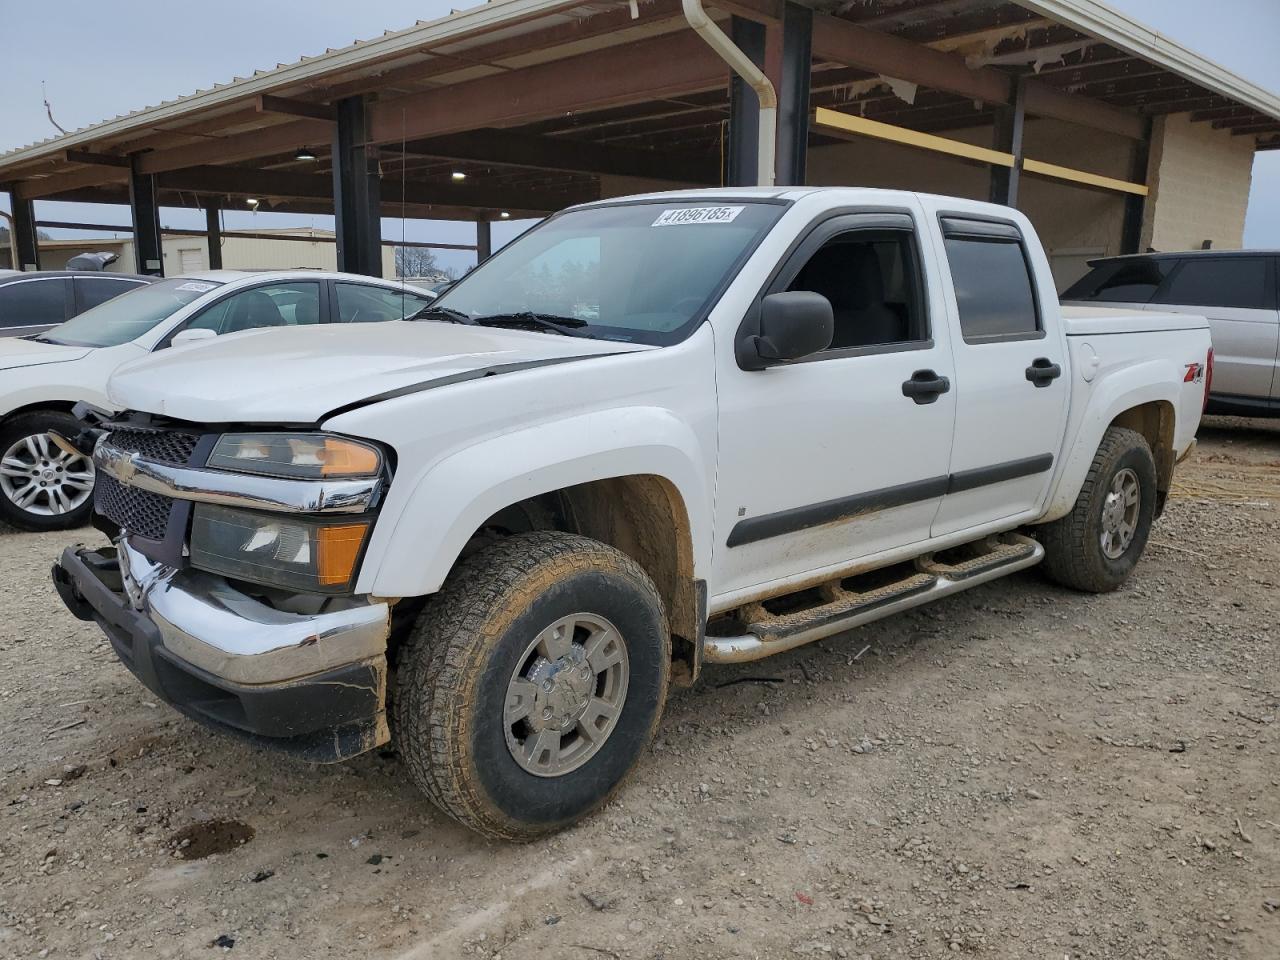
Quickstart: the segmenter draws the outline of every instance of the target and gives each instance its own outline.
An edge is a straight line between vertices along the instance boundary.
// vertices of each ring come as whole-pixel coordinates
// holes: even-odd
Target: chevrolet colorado
[[[1212,349],[1206,320],[1181,314],[1059,308],[1045,255],[1027,218],[1010,209],[959,199],[863,189],[776,188],[665,193],[584,205],[552,217],[498,253],[409,323],[258,331],[126,364],[109,382],[114,413],[96,428],[97,519],[114,546],[66,549],[52,575],[71,612],[101,625],[122,661],[158,696],[201,722],[314,761],[339,761],[394,740],[412,778],[448,814],[488,836],[525,840],[573,823],[608,801],[656,729],[669,684],[693,684],[704,663],[748,662],[1039,564],[1053,581],[1086,591],[1115,590],[1133,570],[1169,490],[1176,462],[1191,450],[1209,382]]]

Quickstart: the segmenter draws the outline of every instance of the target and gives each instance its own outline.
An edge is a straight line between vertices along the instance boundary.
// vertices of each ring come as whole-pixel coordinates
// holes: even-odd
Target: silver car
[[[1150,254],[1090,260],[1091,271],[1061,294],[1063,301],[1092,305],[1106,304],[1164,311],[1176,311],[1208,316],[1215,354],[1208,413],[1257,417],[1280,416],[1280,252],[1243,250]]]

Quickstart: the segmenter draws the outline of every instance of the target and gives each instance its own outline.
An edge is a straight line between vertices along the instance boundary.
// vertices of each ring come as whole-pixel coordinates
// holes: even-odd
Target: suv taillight
[[[1202,410],[1207,409],[1213,375],[1214,363],[1214,351],[1211,346],[1207,352],[1204,382],[1204,394]]]

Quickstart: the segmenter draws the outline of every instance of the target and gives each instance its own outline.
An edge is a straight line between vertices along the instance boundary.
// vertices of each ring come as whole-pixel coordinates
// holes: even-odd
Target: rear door
[[[1065,428],[1069,391],[1065,345],[1060,328],[1047,329],[1046,318],[1057,318],[1057,304],[1041,298],[1055,297],[1047,263],[1037,267],[1019,227],[1013,222],[943,215],[940,220],[948,276],[956,389],[956,418],[948,489],[930,531],[935,538],[975,526],[1037,511],[1047,494]]]
[[[1209,319],[1215,359],[1212,389],[1215,397],[1230,398],[1266,399],[1272,396],[1277,357],[1280,352],[1280,316],[1277,312],[1277,295],[1274,257],[1196,255],[1186,257],[1154,296],[1147,309],[1206,315]]]

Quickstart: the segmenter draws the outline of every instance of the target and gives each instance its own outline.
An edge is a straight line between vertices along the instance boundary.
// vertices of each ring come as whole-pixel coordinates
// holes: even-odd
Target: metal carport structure
[[[161,273],[159,206],[199,207],[208,211],[211,242],[217,235],[217,211],[256,199],[270,211],[336,214],[340,265],[356,272],[379,272],[380,216],[475,220],[481,257],[488,251],[488,223],[501,217],[536,217],[567,205],[644,187],[755,182],[756,96],[689,25],[677,0],[496,0],[466,11],[241,78],[0,156],[0,184],[10,195],[20,264],[39,265],[35,204],[46,199],[130,205],[140,272]],[[984,169],[991,200],[1017,204],[1023,178],[1046,178],[1124,197],[1124,250],[1138,250],[1143,222],[1153,121],[1175,113],[1263,150],[1280,148],[1280,99],[1092,0],[707,0],[708,12],[762,68],[779,95],[776,181],[803,184],[813,150],[850,140],[880,140],[959,159]],[[1029,117],[1069,124],[1125,143],[1124,176],[1028,152],[1023,133]],[[988,142],[947,135],[963,128]]]

